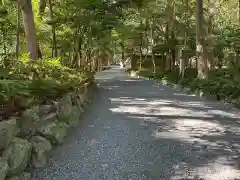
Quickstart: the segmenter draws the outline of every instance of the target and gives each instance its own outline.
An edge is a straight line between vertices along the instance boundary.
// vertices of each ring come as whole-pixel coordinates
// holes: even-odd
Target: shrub
[[[52,59],[48,60],[29,61],[29,60],[20,61],[8,67],[1,67],[0,82],[0,90],[1,88],[0,98],[2,109],[11,106],[18,106],[23,105],[27,98],[35,99],[41,102],[43,102],[48,99],[53,99],[57,98],[66,92],[73,91],[80,86],[87,82],[91,83],[94,79],[93,73],[82,69],[72,69],[62,65],[58,59]],[[10,112],[5,110],[1,110],[0,115],[6,116],[6,113],[13,113],[11,112],[19,110],[19,107],[12,107]],[[16,104],[16,100],[19,102]]]

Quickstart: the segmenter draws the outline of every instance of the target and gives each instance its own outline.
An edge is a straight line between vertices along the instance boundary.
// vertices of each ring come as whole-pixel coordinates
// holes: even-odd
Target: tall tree
[[[214,5],[215,0],[208,0],[208,28],[207,26],[208,31],[207,34],[208,32],[207,41],[208,42],[207,45],[208,45],[207,48],[207,53],[208,65],[210,69],[213,69],[215,65],[214,58],[213,49],[214,47],[213,42],[214,44],[213,40],[214,42],[213,35],[213,20],[215,8],[215,3]]]
[[[38,59],[39,55],[38,48],[36,32],[35,26],[34,17],[32,6],[32,4],[31,0],[18,0],[18,2],[22,10],[23,20],[24,27],[25,29],[25,33],[27,41],[27,49],[30,54],[30,58],[33,60],[34,60]]]
[[[204,41],[204,35],[203,18],[203,0],[196,0],[196,52],[197,58],[198,76],[199,78],[203,79],[207,77],[208,71],[207,61],[206,57],[204,53],[205,46]]]

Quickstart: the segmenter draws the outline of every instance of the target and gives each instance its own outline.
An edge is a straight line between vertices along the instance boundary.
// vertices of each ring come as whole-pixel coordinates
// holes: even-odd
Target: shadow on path
[[[71,135],[63,146],[54,151],[52,158],[46,167],[39,169],[34,172],[34,176],[36,180],[66,180],[70,179],[79,180],[175,180],[183,179],[226,180],[240,179],[240,141],[239,136],[240,130],[238,114],[230,108],[217,102],[200,100],[198,97],[187,95],[168,87],[155,85],[153,81],[141,80],[122,76],[120,79],[114,78],[106,80],[102,79],[99,83],[99,95],[86,114],[78,128],[74,128]]]

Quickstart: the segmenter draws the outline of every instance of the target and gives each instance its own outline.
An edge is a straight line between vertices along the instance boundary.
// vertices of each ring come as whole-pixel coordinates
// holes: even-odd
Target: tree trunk
[[[81,61],[82,59],[82,39],[80,36],[78,43],[78,67],[81,67],[82,65]]]
[[[150,28],[150,32],[151,38],[150,36],[151,40],[151,46],[152,54],[151,52],[152,61],[152,65],[153,65],[152,69],[153,73],[156,73],[156,66],[154,53],[153,49],[154,45],[154,31],[153,26],[153,22],[153,21],[149,23],[151,23]]]
[[[39,0],[39,11],[38,9],[39,13],[38,11],[40,17],[42,17],[44,13],[45,9],[47,5],[47,0]]]
[[[240,0],[238,2],[238,22],[240,26]]]
[[[214,69],[215,64],[214,60],[213,47],[213,31],[212,33],[213,27],[213,20],[215,7],[214,6],[214,0],[208,0],[209,5],[209,9],[208,26],[208,49],[207,47],[208,51],[207,53],[208,55],[208,65],[209,69]]]
[[[183,51],[185,50],[181,48],[180,50],[179,48],[179,54],[180,68],[179,72],[182,80],[184,78],[185,70],[185,61],[183,55]]]
[[[183,50],[182,48],[179,55],[180,57],[180,70],[179,72],[182,79],[184,78],[185,74],[185,65],[187,61],[189,64],[189,59],[186,59],[186,52],[188,40],[188,31],[189,30],[185,29],[184,38],[184,43]],[[188,29],[189,25],[189,0],[185,0],[184,2],[183,0],[183,4],[185,1],[185,12],[186,22],[186,26]]]
[[[16,39],[16,55],[17,61],[19,59],[20,45],[20,15],[21,13],[19,3],[17,5],[17,24]]]
[[[124,40],[122,40],[122,42],[120,44],[122,50],[121,53],[121,61],[124,66],[124,64],[125,54],[124,49],[125,51]]]
[[[142,49],[143,40],[142,33],[140,33],[140,43],[139,47],[140,53],[140,61],[139,68],[142,69],[143,58],[141,57],[143,56]]]
[[[174,22],[174,16],[175,0],[167,0],[166,12],[167,14],[167,23],[165,35],[165,42],[168,48],[167,54],[166,57],[166,62],[167,60],[166,66],[167,64],[166,70],[172,70],[174,63],[173,61],[175,60],[175,51],[172,43],[169,42],[169,40],[172,40],[172,35],[174,34],[173,30]]]
[[[171,52],[171,71],[175,71],[175,66],[176,54],[174,53],[176,53],[175,49],[175,45],[172,45],[170,52]],[[173,30],[172,32],[171,39],[174,40],[175,40],[175,35]]]
[[[144,33],[140,32],[140,41],[139,48],[140,54],[140,58],[139,62],[140,60],[139,65],[139,69],[142,69],[142,65],[143,61],[142,63],[143,59],[142,57],[143,55],[142,51],[143,41],[143,34]],[[142,28],[142,19],[140,22],[140,28]]]
[[[2,27],[1,29],[2,33],[1,32],[2,36],[3,49],[3,53],[2,53],[5,61],[7,59],[6,56],[7,58],[7,53],[6,40],[5,41],[6,35],[6,29]]]
[[[80,66],[81,68],[81,41],[82,43],[80,35],[77,35],[75,43],[75,48],[74,52],[75,50],[74,55],[74,65],[79,68]]]
[[[204,30],[203,25],[203,0],[197,0],[196,9],[196,53],[197,57],[198,77],[199,78],[203,79],[207,77],[208,71],[207,61],[205,56],[204,55],[204,45],[203,40],[204,42],[203,33]]]
[[[52,0],[49,0],[49,16],[50,20],[52,23],[52,57],[57,57],[57,49],[56,36],[55,27],[55,23],[53,22],[54,20],[54,16],[53,9]]]
[[[41,52],[39,43],[37,43],[37,54],[39,59],[42,59],[42,52]]]
[[[37,41],[36,32],[35,28],[34,17],[33,13],[31,0],[18,0],[19,5],[21,6],[23,18],[23,22],[25,30],[25,32],[27,43],[27,50],[30,54],[30,59],[34,60],[38,59],[38,54]]]

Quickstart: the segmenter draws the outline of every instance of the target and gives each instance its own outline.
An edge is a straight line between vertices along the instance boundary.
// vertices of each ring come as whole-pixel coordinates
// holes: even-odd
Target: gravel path
[[[111,69],[97,74],[97,81],[99,84],[99,90],[98,95],[83,119],[81,124],[75,129],[63,145],[55,150],[52,157],[46,167],[39,169],[34,172],[35,180],[177,180],[182,179],[227,180],[240,179],[240,122],[237,113],[231,108],[218,102],[208,101],[204,101],[197,97],[188,95],[181,92],[162,85],[157,85],[152,81],[137,79],[127,77],[117,66]]]

